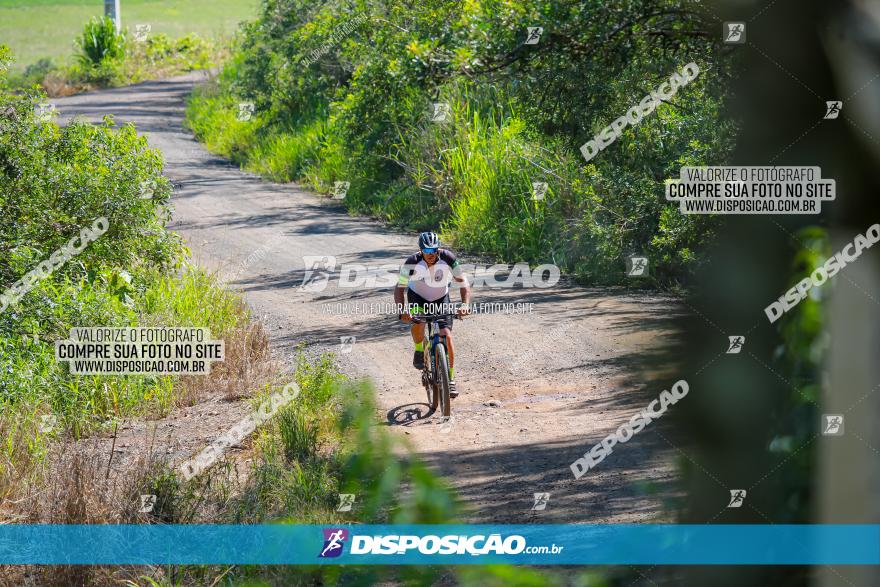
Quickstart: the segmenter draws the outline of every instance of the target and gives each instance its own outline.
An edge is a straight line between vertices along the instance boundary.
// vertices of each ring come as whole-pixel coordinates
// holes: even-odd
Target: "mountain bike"
[[[415,323],[422,322],[426,323],[423,346],[425,359],[422,374],[422,382],[426,390],[428,401],[432,412],[436,411],[439,406],[442,417],[448,418],[451,414],[450,389],[449,359],[444,336],[440,334],[437,321],[451,316],[458,320],[462,317],[454,314],[447,315],[414,315],[411,320]]]

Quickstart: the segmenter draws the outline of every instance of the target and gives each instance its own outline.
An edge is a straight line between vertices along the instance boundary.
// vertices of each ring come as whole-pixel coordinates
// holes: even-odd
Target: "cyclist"
[[[400,307],[404,304],[404,290],[406,294],[406,302],[405,311],[399,315],[399,319],[405,322],[412,322],[412,317],[407,310],[413,306],[450,304],[449,286],[452,281],[461,284],[459,288],[462,304],[455,312],[459,315],[468,315],[471,292],[455,254],[448,250],[440,248],[440,238],[433,232],[422,232],[418,240],[419,251],[406,259],[400,273],[398,284],[394,292],[395,303]],[[441,336],[445,336],[449,359],[450,397],[456,397],[458,393],[454,380],[454,348],[451,334],[452,320],[445,317],[437,322]],[[425,323],[412,323],[411,335],[415,345],[413,360],[413,366],[420,370],[424,368],[424,351],[423,346]]]

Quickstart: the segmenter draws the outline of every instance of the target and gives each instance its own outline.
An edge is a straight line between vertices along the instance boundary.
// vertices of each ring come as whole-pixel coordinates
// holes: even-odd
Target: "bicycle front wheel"
[[[427,397],[431,412],[435,412],[438,406],[439,398],[438,386],[435,378],[432,372],[427,370],[423,372],[423,380],[427,393]]]
[[[435,347],[436,358],[435,363],[437,387],[439,394],[441,413],[442,417],[449,417],[451,413],[448,360],[445,345],[441,343]]]

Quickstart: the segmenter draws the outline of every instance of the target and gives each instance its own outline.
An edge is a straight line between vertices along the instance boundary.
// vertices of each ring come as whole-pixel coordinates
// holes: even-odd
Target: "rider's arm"
[[[407,289],[411,275],[413,274],[415,265],[418,261],[417,255],[412,255],[406,259],[400,270],[397,284],[394,290],[394,300],[397,308],[401,308],[405,303],[405,290]],[[405,308],[403,311],[399,311],[399,318],[405,320],[411,318]]]
[[[404,303],[405,297],[404,293],[406,288],[406,284],[401,285],[399,282],[395,287],[394,292],[394,301],[397,308],[401,308]]]
[[[471,299],[471,289],[465,277],[455,277],[454,280],[455,282],[460,284],[459,291],[460,291],[461,301],[464,303],[469,303]]]
[[[468,284],[466,277],[455,277],[454,280],[461,284],[459,288],[462,305],[463,305],[462,309],[464,313],[470,313],[470,305],[472,293],[470,286]]]
[[[451,266],[452,270],[453,281],[461,286],[459,288],[462,305],[463,303],[466,309],[470,303],[472,292],[467,280],[467,277],[462,268],[455,254],[450,251],[444,251],[446,262]]]

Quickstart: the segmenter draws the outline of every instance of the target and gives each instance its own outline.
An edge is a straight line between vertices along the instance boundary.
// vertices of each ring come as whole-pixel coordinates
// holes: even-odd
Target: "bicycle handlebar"
[[[455,319],[461,320],[463,316],[459,314],[451,314],[416,315],[410,315],[410,317],[412,322],[423,322],[436,321],[442,318],[451,316]]]

